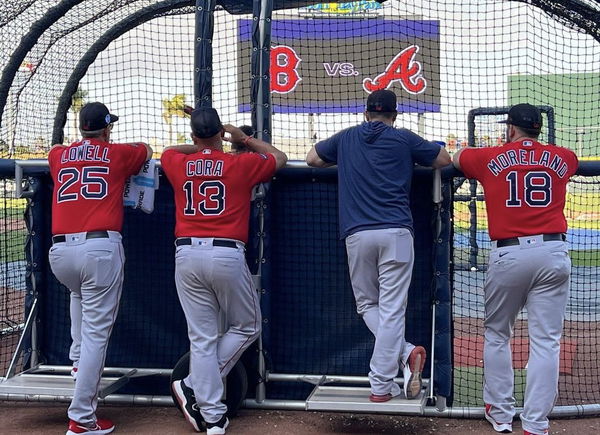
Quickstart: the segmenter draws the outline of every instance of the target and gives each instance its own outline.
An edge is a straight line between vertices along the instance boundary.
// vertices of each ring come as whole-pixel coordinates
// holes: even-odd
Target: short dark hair
[[[254,137],[254,132],[255,134],[253,127],[248,125],[243,125],[239,127],[242,132],[247,136]],[[242,152],[246,151],[246,146],[242,143],[236,142],[232,142],[231,145],[232,150],[236,152]]]
[[[368,111],[369,117],[371,119],[383,119],[392,120],[397,114],[397,112],[376,112]]]
[[[252,126],[247,125],[243,125],[239,127],[241,131],[248,136],[252,136],[253,137],[255,132]]]
[[[80,130],[83,138],[95,138],[100,137],[103,133],[104,129],[100,129],[102,130],[98,130],[90,131]]]
[[[527,128],[522,127],[513,125],[516,129],[520,130],[522,133],[528,137],[537,139],[541,133],[541,129],[537,129]]]

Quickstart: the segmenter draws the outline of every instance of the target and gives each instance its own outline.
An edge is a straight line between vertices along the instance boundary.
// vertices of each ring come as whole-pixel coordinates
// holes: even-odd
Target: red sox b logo
[[[272,47],[270,54],[270,64],[271,62],[270,73],[271,79],[270,81],[271,91],[278,93],[288,93],[294,90],[300,81],[302,80],[296,69],[301,60],[293,49],[287,46],[281,45]]]
[[[415,56],[419,49],[417,45],[411,45],[396,55],[388,65],[384,72],[375,77],[375,79],[367,78],[363,79],[363,87],[366,92],[371,93],[377,90],[388,89],[394,82],[399,81],[403,88],[408,92],[412,94],[417,94],[421,93],[426,89],[427,83],[421,72],[422,67],[420,63],[415,60]]]

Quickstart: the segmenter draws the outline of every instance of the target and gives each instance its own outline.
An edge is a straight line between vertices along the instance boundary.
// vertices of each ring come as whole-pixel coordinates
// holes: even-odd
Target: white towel
[[[159,175],[155,159],[151,159],[145,162],[138,174],[130,177],[125,184],[124,195],[124,205],[140,209],[146,213],[151,213],[154,209],[154,190],[159,188]]]

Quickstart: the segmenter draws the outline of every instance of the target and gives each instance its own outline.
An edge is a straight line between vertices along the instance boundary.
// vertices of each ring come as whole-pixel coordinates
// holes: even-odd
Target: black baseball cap
[[[397,99],[395,93],[391,91],[387,90],[377,90],[370,94],[367,99],[367,106],[366,108],[367,112],[386,112],[388,113],[397,111]]]
[[[525,103],[521,103],[511,107],[508,113],[508,118],[500,123],[504,123],[524,128],[531,129],[540,130],[542,126],[542,115],[540,110],[535,106]]]
[[[91,102],[93,103],[88,103],[83,106],[79,114],[79,126],[82,131],[97,131],[106,128],[108,125],[118,121],[119,117],[110,113],[107,107],[103,104],[99,102]]]
[[[223,128],[223,127],[217,112],[214,108],[206,107],[200,107],[191,112],[191,127],[194,135],[199,138],[208,138],[213,136],[220,132]]]

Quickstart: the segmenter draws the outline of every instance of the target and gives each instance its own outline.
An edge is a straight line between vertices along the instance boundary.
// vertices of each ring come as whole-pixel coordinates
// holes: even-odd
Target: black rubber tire
[[[246,396],[248,388],[248,381],[246,371],[242,361],[238,361],[228,375],[226,379],[226,399],[223,401],[228,408],[227,417],[234,417],[237,413],[243,402]],[[175,381],[183,379],[188,376],[189,372],[190,358],[190,353],[186,352],[179,360],[174,367],[171,376],[171,384]],[[172,389],[170,389],[173,400],[177,408],[181,411],[179,404],[173,393]]]

